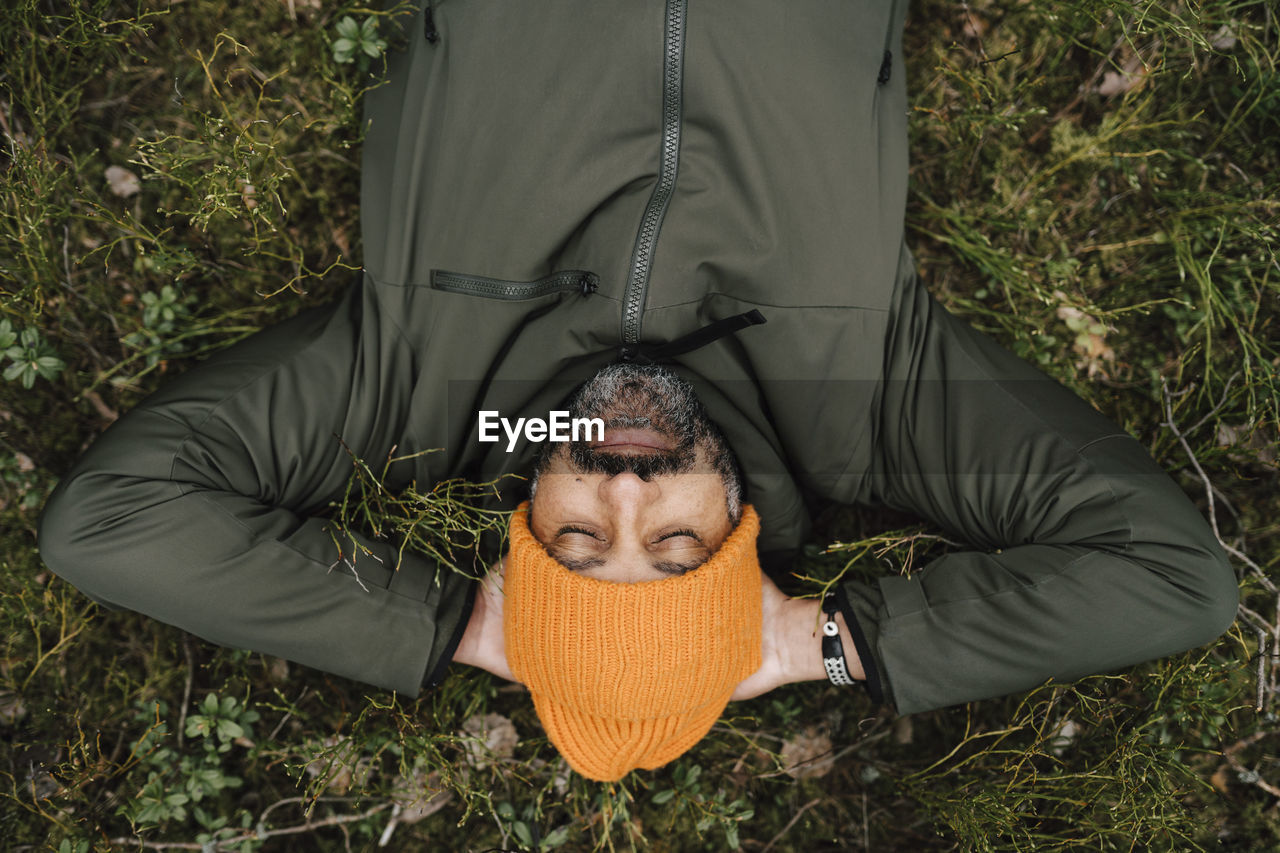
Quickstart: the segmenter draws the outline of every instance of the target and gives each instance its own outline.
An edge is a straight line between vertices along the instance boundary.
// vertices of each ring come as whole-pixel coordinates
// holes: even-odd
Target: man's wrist
[[[791,599],[786,602],[788,626],[788,681],[824,680],[828,678],[822,655],[822,624],[827,620],[821,609],[821,600],[809,599]],[[866,677],[850,630],[842,613],[837,612],[835,619],[844,651],[846,669],[855,680],[862,680]]]
[[[480,656],[479,651],[484,630],[485,616],[485,591],[481,583],[475,593],[472,610],[469,615],[467,625],[453,655],[453,662],[475,666],[479,665]]]

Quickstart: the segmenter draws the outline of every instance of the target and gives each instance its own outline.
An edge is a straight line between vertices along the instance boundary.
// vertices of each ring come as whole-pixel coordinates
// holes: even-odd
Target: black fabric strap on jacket
[[[846,589],[841,586],[836,589],[836,600],[850,630],[865,676],[864,686],[871,699],[879,705],[886,702],[876,663],[861,627],[848,600]]]
[[[764,324],[767,320],[757,309],[741,314],[732,316],[716,321],[666,344],[648,345],[642,343],[623,345],[619,351],[619,360],[630,363],[649,364],[670,360],[678,356],[707,345],[723,337],[754,325]]]

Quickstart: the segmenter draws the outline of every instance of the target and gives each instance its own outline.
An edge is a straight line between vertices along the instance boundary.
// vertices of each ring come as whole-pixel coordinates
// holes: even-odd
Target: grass
[[[735,706],[706,740],[672,766],[605,787],[566,773],[521,694],[482,674],[456,673],[437,691],[409,700],[246,652],[212,648],[140,616],[101,610],[41,566],[34,521],[47,492],[92,437],[172,374],[263,326],[335,295],[357,264],[361,62],[336,63],[334,41],[396,13],[302,0],[250,4],[19,0],[0,10],[0,182],[0,330],[11,329],[0,395],[0,835],[13,850],[217,849],[267,850],[424,849],[704,850],[1263,850],[1280,846],[1277,673],[1260,651],[1277,651],[1280,264],[1276,251],[1280,204],[1280,23],[1267,3],[1250,1],[915,3],[905,45],[913,95],[910,234],[925,281],[948,306],[1069,386],[1140,438],[1212,517],[1240,572],[1244,605],[1237,627],[1215,646],[1118,674],[901,719],[826,685],[796,685]],[[920,565],[945,544],[910,519],[851,509],[827,516],[801,572],[811,590],[843,571],[873,574],[890,565]],[[370,517],[412,534],[430,511],[405,496],[370,508]],[[370,494],[371,470],[356,468],[355,508]]]

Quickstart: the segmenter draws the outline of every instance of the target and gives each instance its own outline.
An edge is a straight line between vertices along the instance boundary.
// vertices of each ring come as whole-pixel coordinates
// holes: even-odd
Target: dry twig
[[[1216,540],[1229,555],[1245,565],[1268,592],[1276,595],[1276,618],[1271,622],[1241,602],[1238,608],[1238,617],[1253,630],[1257,645],[1255,712],[1263,712],[1275,692],[1275,661],[1280,655],[1280,591],[1259,565],[1245,554],[1242,535],[1239,548],[1225,542],[1216,519],[1215,489],[1186,437],[1174,418],[1173,398],[1185,395],[1191,388],[1175,393],[1170,391],[1166,380],[1161,377],[1161,401],[1166,420],[1160,425],[1169,429],[1185,453],[1203,486],[1207,504],[1207,515]],[[1227,393],[1236,376],[1228,380],[1222,397],[1212,411],[1198,422],[1193,429],[1201,426],[1225,404]],[[1272,653],[1267,653],[1267,638],[1269,634],[1272,640]]]

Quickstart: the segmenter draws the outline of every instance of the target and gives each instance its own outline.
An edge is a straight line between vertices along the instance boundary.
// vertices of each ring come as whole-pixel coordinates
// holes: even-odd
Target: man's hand
[[[453,657],[453,661],[478,667],[508,680],[515,681],[505,656],[502,585],[504,562],[500,559],[480,582],[469,621]]]
[[[763,613],[763,666],[738,685],[730,700],[740,700],[753,698],[784,684],[800,681],[826,679],[826,673],[822,663],[820,602],[813,599],[793,599],[786,597],[768,577],[762,573]],[[452,661],[478,667],[508,680],[515,681],[505,656],[503,621],[503,561],[500,560],[480,583],[467,626]],[[863,670],[843,616],[837,614],[848,669],[855,680],[864,678]]]
[[[761,668],[740,683],[731,697],[731,701],[753,698],[784,684],[808,680],[822,680],[827,678],[821,655],[821,625],[825,618],[821,613],[821,601],[814,599],[792,599],[785,596],[767,575],[762,574],[763,596],[763,662]],[[843,616],[838,613],[836,619],[840,631],[847,667],[852,677],[861,680],[865,675],[850,633]]]

